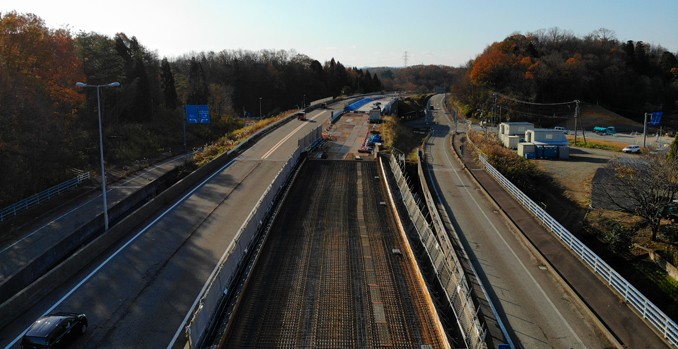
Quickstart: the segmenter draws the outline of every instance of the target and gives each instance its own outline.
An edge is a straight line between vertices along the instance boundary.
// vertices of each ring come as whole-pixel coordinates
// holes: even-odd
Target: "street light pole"
[[[305,109],[305,93],[303,96],[302,109]]]
[[[105,232],[108,232],[109,226],[107,200],[106,180],[104,162],[103,144],[102,125],[101,109],[100,100],[100,87],[120,87],[120,82],[115,82],[103,85],[89,85],[81,82],[77,82],[75,87],[88,88],[96,88],[97,94],[98,118],[99,132],[100,159],[102,182],[102,192],[103,204],[104,222]]]
[[[262,119],[262,97],[259,97],[259,104],[260,110],[259,119]]]

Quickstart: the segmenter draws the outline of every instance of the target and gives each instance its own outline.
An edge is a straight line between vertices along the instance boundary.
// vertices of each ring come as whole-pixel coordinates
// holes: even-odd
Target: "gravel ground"
[[[606,150],[575,147],[570,147],[570,160],[534,160],[538,167],[552,176],[559,183],[565,188],[567,197],[568,197],[583,207],[588,207],[591,195],[591,181],[597,169],[605,166],[610,159],[622,157],[636,157],[639,155]],[[611,140],[608,136],[607,140]]]
[[[566,190],[566,195],[571,199],[583,206],[587,206],[591,191],[591,180],[594,174],[597,169],[606,165],[607,161],[613,157],[613,152],[600,150],[570,147],[570,160],[534,160],[535,164],[542,170],[554,177]]]

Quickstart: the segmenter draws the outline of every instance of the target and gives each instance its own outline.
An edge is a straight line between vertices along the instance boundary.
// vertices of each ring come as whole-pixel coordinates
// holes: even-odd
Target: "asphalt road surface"
[[[87,268],[81,274],[66,282],[20,318],[4,328],[0,334],[0,346],[17,347],[21,335],[36,318],[45,313],[55,311],[73,311],[86,313],[89,319],[88,332],[73,343],[75,347],[92,348],[143,348],[184,347],[183,327],[188,313],[205,282],[242,224],[269,184],[297,146],[297,140],[330,116],[330,110],[318,110],[308,114],[309,121],[292,120],[267,136],[154,220],[108,257]]]
[[[26,226],[19,228],[21,237],[0,247],[0,282],[2,282],[18,271],[31,261],[39,256],[84,224],[93,220],[103,212],[102,192],[98,190],[90,193],[76,201],[44,216],[39,217]],[[172,169],[184,163],[185,155],[172,158],[139,171],[129,178],[111,184],[107,190],[107,196],[109,208],[113,206],[135,191],[156,179]]]
[[[436,124],[426,150],[428,162],[431,166],[434,185],[431,189],[440,197],[457,232],[495,307],[501,321],[513,345],[519,348],[603,348],[611,346],[600,332],[578,307],[571,297],[518,237],[519,233],[488,199],[469,174],[455,158],[450,146],[450,134],[455,128],[451,117],[444,114],[441,94],[433,97]],[[463,131],[461,124],[458,131]]]

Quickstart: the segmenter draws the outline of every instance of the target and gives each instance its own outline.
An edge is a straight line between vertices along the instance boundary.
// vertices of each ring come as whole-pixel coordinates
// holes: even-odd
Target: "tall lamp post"
[[[100,94],[100,87],[119,87],[121,83],[117,82],[113,82],[108,84],[100,85],[91,85],[80,82],[78,82],[74,85],[77,87],[84,88],[96,88],[97,94],[98,115],[99,133],[100,159],[102,182],[102,190],[103,206],[104,218],[105,232],[107,232],[109,228],[108,212],[107,201],[106,180],[104,164],[103,146],[102,133],[102,119],[101,115]]]
[[[259,105],[260,109],[259,107],[260,110],[259,119],[262,119],[262,98],[264,97],[259,97]]]

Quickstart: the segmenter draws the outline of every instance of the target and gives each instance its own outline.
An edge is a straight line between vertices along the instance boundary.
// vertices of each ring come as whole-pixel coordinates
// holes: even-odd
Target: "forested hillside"
[[[401,68],[387,67],[369,68],[369,70],[377,75],[381,82],[384,89],[388,91],[405,91],[421,93],[426,93],[438,91],[448,92],[451,86],[452,82],[457,80],[459,75],[465,73],[464,68],[456,68],[447,66],[429,65],[417,65]]]
[[[212,125],[193,125],[187,127],[189,147],[202,145],[243,124],[242,116],[270,115],[278,111],[300,107],[302,103],[325,97],[382,90],[382,86],[376,75],[364,70],[346,67],[333,59],[323,64],[302,54],[284,51],[230,51],[193,53],[169,60],[144,47],[136,37],[120,33],[112,37],[83,32],[75,34],[66,29],[49,29],[36,14],[0,13],[0,207],[39,191],[73,176],[73,169],[94,170],[99,162],[96,89],[77,89],[74,83],[105,84],[116,81],[121,82],[121,87],[101,89],[105,156],[107,165],[121,164],[183,148],[182,117],[184,104],[209,104],[212,120]]]
[[[624,116],[637,120],[646,112],[663,111],[665,116],[674,114],[678,108],[678,61],[675,54],[659,46],[648,44],[642,41],[630,41],[622,42],[616,39],[612,31],[601,29],[583,37],[577,37],[570,33],[557,28],[525,34],[515,34],[492,44],[466,66],[467,72],[452,85],[452,92],[463,107],[467,116],[475,115],[492,94],[496,92],[520,100],[539,103],[550,103],[577,100],[603,106]]]

